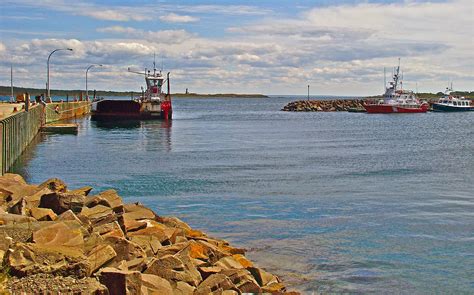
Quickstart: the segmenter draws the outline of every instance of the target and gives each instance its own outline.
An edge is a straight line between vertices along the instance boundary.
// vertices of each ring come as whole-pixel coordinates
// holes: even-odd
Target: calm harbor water
[[[80,126],[78,135],[40,135],[32,146],[15,165],[13,172],[23,174],[29,182],[39,183],[50,177],[60,177],[73,187],[90,185],[99,190],[115,188],[127,202],[138,201],[154,209],[161,215],[176,215],[195,227],[249,249],[249,256],[261,266],[279,274],[296,289],[308,293],[316,292],[393,293],[417,294],[474,293],[474,113],[445,114],[441,113],[384,115],[351,113],[290,113],[278,111],[292,99],[283,97],[264,99],[175,99],[173,122],[138,122],[113,126],[92,121],[88,118],[78,119]]]

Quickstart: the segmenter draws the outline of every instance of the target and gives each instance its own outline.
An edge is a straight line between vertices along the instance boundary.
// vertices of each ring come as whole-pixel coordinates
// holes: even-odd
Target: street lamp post
[[[92,64],[88,66],[86,70],[85,80],[86,88],[86,100],[90,99],[89,98],[88,93],[88,72],[91,68],[95,66],[99,66],[101,67],[104,65],[100,64]]]
[[[56,49],[51,52],[48,57],[47,62],[47,98],[50,102],[51,101],[50,90],[50,59],[53,53],[57,52],[58,51],[64,50],[73,51],[73,49],[69,48],[59,48],[61,49]]]

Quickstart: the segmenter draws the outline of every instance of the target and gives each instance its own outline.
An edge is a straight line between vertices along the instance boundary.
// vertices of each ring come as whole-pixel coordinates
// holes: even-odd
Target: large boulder
[[[113,211],[119,213],[119,212],[123,212],[123,204],[122,200],[115,190],[111,189],[100,193],[100,194],[93,196],[89,197],[85,204],[86,206],[90,208],[95,206],[100,205],[106,206],[112,208]]]
[[[279,294],[286,293],[286,287],[281,283],[272,283],[268,285],[267,285],[262,288],[262,292],[273,294]],[[291,292],[289,293],[293,293],[293,294],[295,293]],[[298,293],[297,293],[295,294],[300,294]]]
[[[158,216],[151,210],[142,205],[138,204],[127,204],[125,205],[124,206],[125,214],[123,215],[127,215],[128,218],[136,220],[142,220],[147,219],[154,220],[158,218]]]
[[[91,250],[87,257],[87,259],[89,262],[90,266],[90,270],[89,275],[93,274],[94,273],[105,264],[113,259],[117,256],[117,254],[113,248],[109,245],[98,244],[96,247]]]
[[[157,238],[160,242],[162,244],[166,245],[173,244],[177,235],[181,232],[179,229],[167,227],[155,221],[147,221],[147,227],[131,232],[128,232],[127,235],[128,237],[139,236],[153,236]],[[124,216],[126,218],[127,213],[125,213]]]
[[[86,186],[74,190],[68,191],[68,193],[73,194],[77,194],[81,195],[88,196],[90,192],[93,188],[90,186]]]
[[[154,236],[150,235],[135,235],[130,237],[130,240],[140,246],[145,252],[147,256],[152,257],[158,254],[159,250],[163,247],[162,246],[159,239]]]
[[[214,265],[219,267],[223,269],[241,269],[245,268],[233,257],[231,256],[227,256],[222,258],[214,264]]]
[[[42,183],[37,187],[42,188],[47,188],[53,191],[58,192],[65,193],[67,190],[67,186],[64,181],[61,180],[57,178],[51,178]]]
[[[0,209],[4,211],[6,211],[8,206],[8,203],[12,201],[12,194],[14,194],[10,191],[0,188]]]
[[[270,273],[267,272],[262,269],[254,267],[250,267],[246,269],[252,274],[252,275],[261,287],[262,287],[275,283],[280,283],[279,279],[275,276]]]
[[[150,263],[148,267],[144,272],[148,274],[153,274],[164,278],[168,280],[182,281],[188,283],[193,286],[197,286],[202,279],[201,275],[198,271],[194,266],[190,260],[185,260],[178,255],[167,255],[162,257],[153,259]]]
[[[178,218],[176,217],[160,217],[156,220],[163,224],[169,227],[182,228],[180,229],[188,230],[192,230],[192,229],[189,225]]]
[[[105,206],[101,205],[98,205],[91,208],[85,207],[83,207],[78,217],[82,220],[81,217],[83,217],[90,221],[93,227],[98,226],[104,224],[110,223],[117,220],[117,217],[110,207]]]
[[[176,295],[191,295],[195,293],[196,288],[184,282],[172,282],[173,294]]]
[[[125,236],[120,226],[117,221],[112,222],[96,226],[93,228],[93,232],[95,232],[99,234],[104,237],[114,236],[115,237],[125,238]]]
[[[81,250],[70,247],[59,246],[55,247],[47,246],[41,244],[21,243],[17,243],[11,247],[11,251],[7,258],[7,265],[13,275],[21,277],[34,274],[43,273],[47,273],[66,276],[70,275],[81,278],[88,275],[90,267],[85,256]]]
[[[87,225],[89,224],[88,222],[84,222],[84,220],[79,219],[77,215],[71,210],[67,210],[57,217],[57,220],[60,221],[73,221],[78,223],[79,224]],[[86,221],[88,221],[87,219]]]
[[[141,275],[142,285],[142,294],[146,293],[147,294],[173,294],[173,289],[170,283],[170,282],[165,279],[155,275],[147,274],[143,274]]]
[[[43,196],[44,195],[53,193],[53,191],[47,188],[44,188],[31,195],[25,196],[24,198],[26,202],[26,208],[29,209],[39,207],[42,195]]]
[[[261,293],[262,291],[259,285],[249,271],[242,269],[227,269],[229,270],[224,270],[220,273],[227,276],[238,289],[243,293]]]
[[[137,271],[129,271],[121,270],[113,268],[105,268],[100,271],[99,278],[100,282],[106,286],[110,294],[124,295],[127,294],[133,295],[136,294],[140,294],[142,286],[141,273]]]
[[[213,293],[217,294],[222,292],[226,290],[238,290],[232,282],[226,275],[222,274],[213,274],[201,283],[197,288],[194,294],[197,295],[202,295],[213,294]]]
[[[39,207],[52,209],[55,213],[59,215],[68,210],[71,210],[76,213],[81,212],[86,197],[82,195],[56,192],[52,192],[54,193],[45,194],[41,196]]]
[[[147,222],[146,220],[138,221],[132,218],[128,215],[127,214],[123,214],[118,219],[120,224],[126,233],[135,231],[146,228],[147,226]]]
[[[211,275],[219,273],[223,270],[221,267],[215,266],[199,266],[198,269],[204,281],[206,279]]]
[[[1,234],[0,237],[0,267],[2,264],[3,260],[6,253],[9,249],[13,239],[7,235]]]
[[[31,208],[29,212],[31,217],[32,217],[39,221],[52,221],[56,219],[58,217],[57,216],[51,209],[47,208]]]
[[[25,196],[29,196],[34,194],[42,189],[36,186],[27,184],[24,180],[20,175],[12,174],[7,173],[0,178],[0,189],[2,190],[3,200],[2,202],[11,202],[16,203],[20,199]]]
[[[104,243],[109,245],[116,251],[117,255],[113,260],[111,265],[115,266],[119,264],[123,260],[128,261],[133,260],[139,258],[146,258],[147,256],[144,250],[140,246],[135,243],[124,238],[113,236],[108,236],[104,238]]]
[[[26,212],[26,202],[24,198],[20,198],[19,200],[8,208],[8,213],[19,215],[27,215]]]
[[[5,213],[0,213],[0,225],[5,225],[21,223],[32,223],[36,221],[35,219],[31,217],[13,214]]]
[[[32,240],[37,244],[54,248],[59,246],[70,247],[74,247],[78,248],[82,250],[84,243],[84,238],[82,232],[80,228],[71,228],[63,222],[57,222],[59,223],[54,223],[46,227],[40,229],[34,232],[33,235]]]

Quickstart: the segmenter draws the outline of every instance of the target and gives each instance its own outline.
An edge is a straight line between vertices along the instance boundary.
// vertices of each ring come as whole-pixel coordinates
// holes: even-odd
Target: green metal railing
[[[91,108],[91,102],[87,101],[81,101],[77,102],[64,102],[41,104],[30,107],[29,112],[22,111],[0,120],[0,175],[6,173],[27,147],[40,130],[43,124],[65,119],[79,117],[89,113]]]
[[[44,119],[43,106],[37,105],[30,108],[28,112],[23,111],[0,120],[0,134],[1,138],[0,143],[0,157],[1,173],[2,175],[8,171],[8,170],[22,153],[37,134],[41,127]]]

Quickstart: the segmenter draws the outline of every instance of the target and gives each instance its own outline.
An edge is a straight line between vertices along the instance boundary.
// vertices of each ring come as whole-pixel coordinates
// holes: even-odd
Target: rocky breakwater
[[[335,100],[304,100],[294,101],[289,103],[281,109],[282,111],[305,112],[327,112],[340,111],[361,110],[361,111],[365,110],[364,107],[365,100],[361,99],[337,99]]]
[[[91,196],[91,187],[69,190],[64,182],[58,179],[51,179],[39,185],[28,185],[20,175],[6,174],[0,178],[0,259],[2,266],[0,273],[0,293],[25,294],[227,294],[258,293],[288,294],[285,287],[277,276],[255,266],[244,256],[245,250],[231,246],[227,241],[212,238],[175,217],[164,217],[139,204],[124,204],[115,191],[111,189]]]

